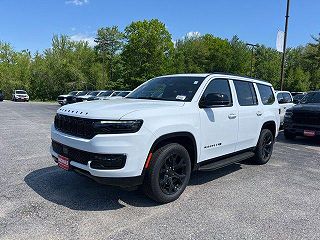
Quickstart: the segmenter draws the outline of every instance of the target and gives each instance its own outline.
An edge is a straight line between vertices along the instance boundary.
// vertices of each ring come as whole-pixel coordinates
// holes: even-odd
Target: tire
[[[286,139],[291,140],[295,139],[296,135],[289,132],[285,130],[284,131],[284,136]]]
[[[269,129],[262,129],[259,138],[255,151],[255,155],[254,159],[253,159],[255,163],[260,165],[265,164],[270,160],[272,154],[274,142],[274,137],[272,133]]]
[[[144,193],[149,197],[157,202],[162,203],[166,203],[171,202],[177,199],[182,194],[186,187],[189,181],[191,172],[191,161],[188,152],[182,145],[175,143],[170,143],[160,148],[153,154],[148,168],[146,174],[144,181],[143,188]]]

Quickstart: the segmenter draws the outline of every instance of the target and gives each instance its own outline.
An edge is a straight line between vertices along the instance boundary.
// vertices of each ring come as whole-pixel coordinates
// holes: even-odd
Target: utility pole
[[[288,24],[289,14],[290,0],[287,0],[286,16],[284,17],[286,18],[285,23],[285,25],[284,39],[283,48],[282,60],[281,67],[281,77],[280,90],[283,90],[284,78],[285,57],[286,51],[286,44],[287,40]]]
[[[250,43],[246,43],[246,45],[251,47],[251,62],[250,73],[250,77],[252,77],[253,71],[253,62],[254,48],[255,48],[259,45],[252,44]]]

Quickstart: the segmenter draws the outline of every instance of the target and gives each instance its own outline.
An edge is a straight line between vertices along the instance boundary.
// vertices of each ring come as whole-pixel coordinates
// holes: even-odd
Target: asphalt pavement
[[[100,185],[82,176],[59,169],[53,161],[49,152],[50,142],[50,126],[59,105],[51,103],[17,103],[6,101],[0,103],[0,239],[209,239],[320,239],[320,143],[314,140],[299,138],[293,141],[286,141],[281,133],[275,145],[273,156],[268,164],[261,166],[252,165],[248,163],[234,164],[219,170],[193,174],[189,186],[177,201],[163,205],[159,205],[148,199],[138,190],[129,192],[121,189]]]

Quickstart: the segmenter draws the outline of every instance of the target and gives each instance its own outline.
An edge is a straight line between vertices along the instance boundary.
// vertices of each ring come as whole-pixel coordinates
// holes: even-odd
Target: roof
[[[237,75],[228,73],[219,72],[215,72],[213,73],[196,73],[178,74],[174,74],[170,75],[160,76],[158,77],[174,77],[178,76],[187,77],[205,77],[203,78],[210,76],[226,77],[229,78],[236,80],[248,81],[262,84],[272,86],[272,84],[268,82],[263,80],[257,79],[250,77]]]

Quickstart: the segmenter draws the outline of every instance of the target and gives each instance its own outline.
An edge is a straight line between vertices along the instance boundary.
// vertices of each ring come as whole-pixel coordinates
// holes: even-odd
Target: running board
[[[221,160],[210,163],[204,165],[199,167],[198,170],[211,170],[220,168],[231,164],[234,163],[242,161],[252,157],[255,155],[253,152],[245,152],[231,157],[225,158]]]

